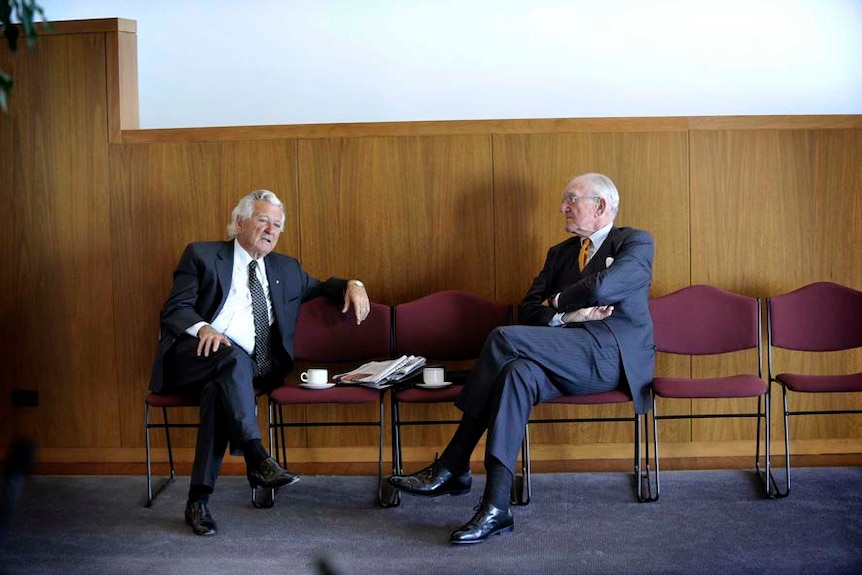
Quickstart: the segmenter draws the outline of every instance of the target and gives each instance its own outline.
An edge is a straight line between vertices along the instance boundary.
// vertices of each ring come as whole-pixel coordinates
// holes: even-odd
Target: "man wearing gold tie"
[[[331,278],[322,282],[307,274],[296,259],[273,252],[285,222],[282,203],[271,191],[257,190],[242,198],[233,211],[228,229],[229,241],[197,242],[187,245],[175,271],[172,289],[162,310],[160,341],[149,386],[153,392],[189,393],[200,397],[200,420],[185,519],[197,535],[213,535],[217,528],[208,506],[228,444],[233,454],[244,455],[250,486],[272,488],[287,485],[299,480],[268,455],[261,443],[255,407],[255,389],[269,391],[280,385],[293,365],[293,336],[301,302],[322,295],[328,297],[346,313],[352,305],[357,324],[368,316],[370,303],[362,281]]]
[[[425,496],[458,495],[471,491],[470,457],[483,433],[487,432],[484,466],[488,475],[484,492],[473,518],[450,535],[451,544],[481,543],[491,535],[513,531],[514,523],[509,501],[514,468],[532,406],[562,395],[577,395],[603,392],[621,388],[631,393],[637,413],[648,411],[648,385],[653,375],[655,355],[652,323],[648,306],[654,246],[650,234],[634,228],[617,228],[613,224],[619,205],[619,193],[611,180],[602,174],[585,174],[575,177],[564,190],[560,207],[567,231],[575,236],[549,249],[545,264],[519,306],[519,325],[498,328],[489,335],[475,368],[456,403],[463,413],[459,426],[439,459],[415,474],[389,477],[390,484],[404,492]]]

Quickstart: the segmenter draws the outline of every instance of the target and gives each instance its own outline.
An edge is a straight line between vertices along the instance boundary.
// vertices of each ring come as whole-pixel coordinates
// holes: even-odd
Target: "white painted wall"
[[[862,0],[325,0],[40,0],[49,20],[121,17],[138,21],[139,95],[141,128],[464,119],[767,114],[862,114]]]

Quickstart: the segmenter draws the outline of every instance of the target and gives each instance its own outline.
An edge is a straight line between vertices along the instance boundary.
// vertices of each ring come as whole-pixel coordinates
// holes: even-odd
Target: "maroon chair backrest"
[[[455,361],[473,359],[479,356],[488,335],[494,328],[510,324],[512,320],[512,306],[488,300],[471,292],[456,290],[447,290],[433,293],[410,302],[396,305],[394,309],[395,355],[420,355],[430,359]]]
[[[294,355],[296,359],[314,362],[343,362],[389,357],[391,353],[391,308],[387,305],[371,302],[370,315],[358,326],[352,307],[345,313],[341,314],[341,305],[323,296],[302,303],[297,321],[294,344]]]
[[[767,302],[770,330],[771,346],[800,351],[833,351],[850,349],[862,346],[862,292],[831,282],[817,282],[785,294],[769,298]]]
[[[759,303],[757,299],[733,293],[709,285],[696,285],[687,287],[667,295],[650,300],[649,306],[654,326],[654,339],[657,350],[661,352],[692,355],[703,355],[723,353],[760,347],[760,320]]]

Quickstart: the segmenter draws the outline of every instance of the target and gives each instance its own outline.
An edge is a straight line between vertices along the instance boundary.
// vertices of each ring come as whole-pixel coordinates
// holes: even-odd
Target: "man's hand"
[[[357,325],[361,324],[362,321],[366,319],[370,312],[370,302],[366,291],[363,285],[352,280],[348,282],[344,299],[344,306],[341,313],[346,313],[352,304],[354,309]]]
[[[612,314],[614,309],[611,304],[606,306],[597,306],[579,309],[568,312],[563,315],[562,320],[565,324],[602,320],[608,317]]]
[[[203,325],[198,332],[199,342],[197,348],[197,355],[207,357],[212,353],[216,353],[221,345],[231,346],[230,340],[226,336],[219,332],[209,325]]]

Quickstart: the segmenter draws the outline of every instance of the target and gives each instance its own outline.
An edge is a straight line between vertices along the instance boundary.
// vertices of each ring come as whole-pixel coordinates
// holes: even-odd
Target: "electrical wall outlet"
[[[12,389],[12,403],[13,407],[37,407],[39,404],[38,390],[32,390]]]

